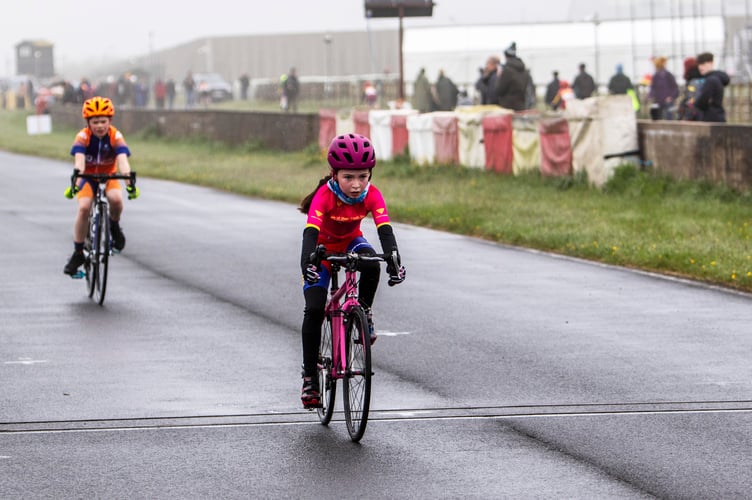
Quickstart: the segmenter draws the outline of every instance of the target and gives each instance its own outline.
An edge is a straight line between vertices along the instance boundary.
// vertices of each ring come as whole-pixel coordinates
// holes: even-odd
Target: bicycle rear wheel
[[[322,403],[322,407],[317,409],[318,416],[323,425],[327,425],[331,420],[333,413],[336,394],[336,379],[332,378],[333,355],[332,342],[332,338],[331,317],[327,316],[323,324],[320,344],[318,364],[317,363],[319,385],[321,393]]]
[[[355,307],[346,315],[346,344],[347,360],[345,377],[343,382],[345,419],[351,440],[357,442],[362,438],[366,428],[370,406],[371,384],[371,354],[370,337],[366,315],[362,307]]]
[[[96,247],[94,253],[93,264],[95,268],[94,275],[94,280],[95,284],[94,291],[94,299],[100,306],[104,302],[107,283],[109,254],[110,252],[110,236],[109,217],[105,208],[104,204],[97,204],[97,217],[99,221],[95,235],[96,239]]]

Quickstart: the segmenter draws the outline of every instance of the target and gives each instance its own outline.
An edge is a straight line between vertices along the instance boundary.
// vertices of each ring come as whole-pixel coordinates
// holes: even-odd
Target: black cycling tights
[[[324,312],[327,296],[327,290],[322,287],[316,286],[307,288],[304,292],[305,305],[302,329],[303,360],[304,376],[316,376],[316,369]],[[359,300],[366,307],[371,307],[379,284],[380,267],[378,262],[362,262],[360,267]]]

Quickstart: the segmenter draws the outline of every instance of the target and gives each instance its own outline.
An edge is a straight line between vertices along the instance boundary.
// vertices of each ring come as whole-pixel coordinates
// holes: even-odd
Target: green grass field
[[[707,183],[675,181],[627,166],[619,168],[611,181],[601,190],[590,188],[584,178],[545,179],[534,173],[518,177],[502,176],[481,170],[449,166],[415,166],[405,159],[378,164],[372,181],[385,193],[393,220],[607,263],[694,279],[752,293],[752,196]],[[124,132],[133,153],[131,163],[140,176],[168,179],[209,186],[235,193],[296,203],[316,185],[317,180],[327,172],[326,160],[313,146],[304,152],[286,153],[263,150],[251,144],[233,149],[208,142],[173,142]],[[68,153],[76,130],[55,130],[50,135],[27,136],[24,113],[0,111],[0,150],[72,161]]]

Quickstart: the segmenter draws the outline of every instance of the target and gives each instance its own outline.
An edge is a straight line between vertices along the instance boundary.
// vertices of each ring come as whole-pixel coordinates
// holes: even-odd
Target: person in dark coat
[[[683,78],[685,83],[679,100],[678,113],[678,119],[688,121],[701,121],[701,112],[696,106],[696,100],[700,93],[701,88],[704,83],[704,79],[700,73],[697,64],[697,59],[694,57],[688,57],[683,60],[684,69]]]
[[[558,71],[553,71],[553,78],[547,87],[545,97],[545,105],[554,110],[558,109],[559,103],[554,101],[559,92],[560,86],[559,74]]]
[[[452,80],[446,76],[443,70],[440,70],[438,79],[435,85],[437,100],[437,109],[440,111],[451,111],[456,107],[458,98],[459,90]]]
[[[496,56],[489,56],[484,67],[480,69],[480,76],[475,86],[481,97],[481,104],[485,105],[490,104],[498,104],[496,93],[496,85],[501,69],[500,59]]]
[[[596,85],[592,76],[586,72],[586,65],[582,62],[579,66],[579,72],[572,84],[572,88],[577,99],[584,99],[592,96],[596,90]]]
[[[298,99],[300,91],[300,84],[296,73],[296,69],[292,67],[287,75],[283,85],[284,89],[284,94],[287,99],[287,106],[285,110],[286,111],[298,112]]]
[[[724,89],[730,82],[730,78],[726,72],[714,69],[714,59],[712,53],[707,52],[697,55],[697,61],[699,71],[705,80],[695,105],[702,111],[702,121],[711,122],[726,122],[726,116],[724,106],[723,108]]]
[[[623,73],[623,68],[622,64],[617,64],[615,73],[610,80],[608,86],[609,93],[613,95],[620,95],[627,94],[628,90],[633,88],[630,78]]]
[[[652,77],[648,97],[652,102],[651,109],[651,119],[656,120],[664,119],[669,120],[674,119],[673,112],[674,103],[679,95],[678,85],[673,74],[666,69],[667,58],[662,56],[654,59],[655,72]]]
[[[504,52],[506,61],[496,84],[496,92],[498,103],[501,107],[517,111],[521,111],[526,109],[526,91],[529,79],[529,75],[523,62],[516,54],[516,44],[514,41]]]
[[[417,77],[414,83],[414,87],[412,99],[412,107],[422,113],[430,112],[434,110],[434,104],[431,85],[425,73],[425,68],[421,68]]]

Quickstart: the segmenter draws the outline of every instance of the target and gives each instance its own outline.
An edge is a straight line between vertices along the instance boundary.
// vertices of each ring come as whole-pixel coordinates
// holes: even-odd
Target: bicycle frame
[[[85,271],[75,276],[79,278],[86,277],[89,298],[93,296],[101,306],[104,301],[106,289],[109,257],[112,253],[112,245],[109,221],[110,205],[106,195],[106,187],[109,180],[130,180],[131,185],[135,185],[136,173],[131,171],[130,175],[114,174],[88,174],[75,171],[71,178],[71,189],[76,191],[76,180],[80,178],[94,183],[91,204],[84,250],[85,261],[84,265]]]
[[[352,308],[360,305],[358,298],[358,281],[355,261],[346,263],[345,268],[345,283],[340,287],[338,283],[338,273],[342,265],[331,261],[332,268],[330,297],[325,309],[325,314],[332,318],[332,364],[331,375],[333,379],[340,379],[345,376],[347,360],[346,350],[344,317]]]

